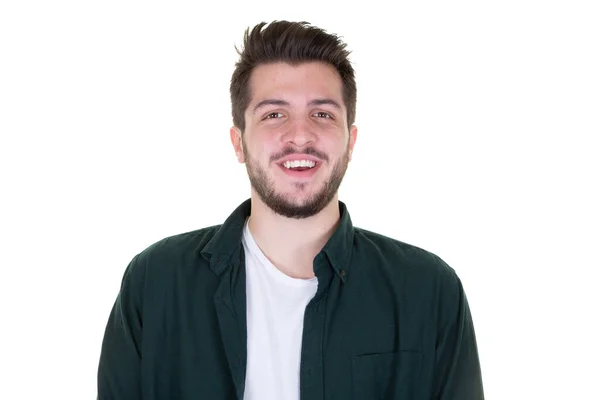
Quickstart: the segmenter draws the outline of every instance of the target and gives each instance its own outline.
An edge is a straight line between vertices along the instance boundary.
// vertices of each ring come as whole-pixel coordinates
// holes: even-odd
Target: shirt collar
[[[210,241],[201,250],[201,254],[209,260],[211,269],[219,276],[227,266],[229,261],[236,251],[240,250],[244,224],[251,211],[251,199],[247,199],[234,210],[222,225],[218,226],[217,231]],[[340,219],[338,226],[321,251],[326,255],[332,267],[344,283],[348,277],[351,255],[353,248],[354,230],[350,216],[345,203],[338,200]]]

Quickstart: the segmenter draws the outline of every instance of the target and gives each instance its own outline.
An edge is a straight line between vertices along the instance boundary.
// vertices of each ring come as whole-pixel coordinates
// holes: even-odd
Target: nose
[[[282,141],[293,144],[299,147],[304,146],[315,141],[317,137],[314,127],[310,124],[310,120],[302,118],[296,118],[291,120],[285,129],[285,132],[282,136]]]

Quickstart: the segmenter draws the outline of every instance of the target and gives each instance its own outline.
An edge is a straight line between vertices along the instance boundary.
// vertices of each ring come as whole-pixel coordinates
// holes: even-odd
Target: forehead
[[[311,62],[294,65],[282,62],[263,64],[254,68],[250,78],[250,104],[254,104],[267,98],[279,98],[292,102],[296,100],[311,100],[315,98],[329,98],[343,105],[343,87],[340,75],[332,65],[321,62]]]

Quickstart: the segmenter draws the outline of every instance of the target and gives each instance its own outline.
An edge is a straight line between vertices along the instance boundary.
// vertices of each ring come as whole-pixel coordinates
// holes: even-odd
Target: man
[[[281,21],[248,29],[230,85],[234,126],[229,133],[239,162],[245,163],[251,184],[251,197],[238,207],[223,224],[164,239],[135,256],[125,272],[120,291],[107,324],[98,370],[98,397],[102,399],[240,399],[248,400],[329,399],[484,399],[474,328],[465,294],[455,271],[432,253],[352,225],[348,210],[337,194],[357,139],[357,128],[353,125],[356,105],[355,77],[345,46],[338,37],[306,24]]]

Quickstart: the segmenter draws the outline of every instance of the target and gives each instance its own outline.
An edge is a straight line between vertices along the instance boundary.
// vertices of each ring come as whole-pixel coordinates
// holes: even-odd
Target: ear
[[[240,129],[235,126],[230,128],[230,136],[231,142],[234,148],[238,162],[245,163],[245,156],[243,151],[242,140],[242,134]]]
[[[352,158],[352,155],[358,132],[358,128],[354,125],[353,124],[350,128],[349,142],[348,145],[348,158],[349,162]]]

